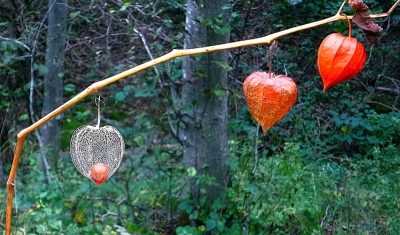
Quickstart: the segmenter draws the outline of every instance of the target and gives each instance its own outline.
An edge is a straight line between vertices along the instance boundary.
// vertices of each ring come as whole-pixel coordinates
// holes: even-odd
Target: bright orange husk
[[[282,75],[275,76],[274,72],[270,74],[263,72],[257,71],[250,74],[245,80],[243,86],[247,104],[252,115],[255,119],[262,127],[264,134],[275,124],[286,115],[297,99],[298,91],[297,87],[292,78]]]
[[[108,167],[106,164],[102,163],[96,163],[91,167],[90,172],[90,176],[93,182],[97,184],[101,184],[105,182],[108,178],[108,174],[109,172]]]
[[[354,38],[348,36],[346,37],[338,33],[332,33],[325,38],[321,44],[318,51],[318,69],[324,84],[324,91],[325,91],[332,86],[349,80],[358,74],[364,66],[366,59],[366,51],[364,46]]]

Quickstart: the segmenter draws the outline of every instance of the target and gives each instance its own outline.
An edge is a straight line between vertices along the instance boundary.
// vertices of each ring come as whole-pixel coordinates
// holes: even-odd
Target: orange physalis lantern
[[[318,52],[318,69],[324,84],[324,91],[325,91],[332,86],[349,80],[359,73],[363,67],[366,60],[366,51],[364,46],[354,38],[351,37],[351,25],[348,19],[349,27],[349,36],[346,37],[338,33],[333,33],[327,36],[320,45]]]
[[[257,71],[250,74],[245,80],[243,86],[247,104],[251,114],[254,118],[261,126],[264,134],[275,124],[286,115],[297,99],[298,91],[297,87],[292,78],[282,75],[276,75],[273,73],[269,73]]]

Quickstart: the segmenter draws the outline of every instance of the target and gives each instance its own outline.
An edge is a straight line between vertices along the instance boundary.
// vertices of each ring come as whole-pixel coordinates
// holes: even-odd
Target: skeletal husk
[[[123,137],[116,128],[109,126],[100,127],[85,125],[76,129],[71,138],[70,151],[72,160],[75,167],[81,174],[91,180],[90,171],[93,165],[97,163],[104,163],[108,168],[108,178],[114,174],[120,165],[123,155],[125,146]]]

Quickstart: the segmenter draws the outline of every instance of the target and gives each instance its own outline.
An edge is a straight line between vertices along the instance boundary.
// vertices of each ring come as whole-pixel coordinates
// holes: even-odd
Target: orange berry
[[[100,185],[101,184],[105,182],[107,180],[109,171],[107,165],[103,163],[96,163],[91,167],[90,172],[90,176],[93,182]]]

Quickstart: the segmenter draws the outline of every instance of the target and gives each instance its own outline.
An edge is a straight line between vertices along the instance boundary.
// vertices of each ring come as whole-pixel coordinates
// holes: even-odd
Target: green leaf
[[[64,91],[69,92],[73,92],[77,89],[76,88],[74,84],[68,84],[64,85]]]
[[[47,67],[46,66],[42,64],[35,66],[36,65],[35,63],[34,68],[35,70],[38,70],[40,75],[42,76],[46,75],[49,71]],[[35,68],[36,66],[36,69]]]
[[[217,228],[219,231],[223,231],[225,227],[225,220],[218,220],[217,227]]]
[[[134,138],[135,143],[139,146],[143,146],[144,144],[144,140],[142,136],[138,136]]]
[[[216,221],[217,220],[219,216],[218,215],[215,211],[211,211],[213,212],[210,212],[210,217],[211,219]]]
[[[63,78],[65,75],[65,73],[63,72],[59,72],[58,75],[59,78]]]
[[[29,120],[29,115],[27,114],[23,114],[17,119],[20,121],[25,121]]]
[[[230,66],[229,65],[229,64],[222,62],[218,61],[214,61],[214,63],[228,71],[230,71],[234,68]]]
[[[197,220],[199,217],[199,212],[200,211],[196,210],[194,211],[189,215],[189,219],[193,220]]]
[[[226,89],[223,88],[222,85],[218,84],[220,85],[217,85],[215,89],[213,90],[215,95],[218,96],[222,97],[227,95],[227,93]]]
[[[188,174],[189,177],[193,177],[197,174],[197,170],[193,167],[189,167],[187,170]]]
[[[125,86],[123,89],[123,90],[125,93],[129,93],[132,89],[132,86]]]
[[[48,223],[49,227],[53,229],[58,230],[62,228],[62,221],[58,220],[49,220]]]
[[[45,228],[42,224],[42,226],[38,226],[36,229],[36,233],[39,234],[44,234],[45,232]]]
[[[142,98],[153,97],[157,94],[157,91],[155,90],[140,90],[135,92],[134,97],[138,98]]]
[[[254,195],[255,193],[256,195],[259,191],[258,187],[254,185],[249,185],[246,189],[247,191]]]
[[[74,19],[75,18],[80,14],[80,11],[78,11],[70,13],[70,18]]]
[[[297,5],[297,4],[302,2],[302,0],[288,0],[288,3],[291,5]]]
[[[185,211],[190,214],[191,212],[192,214],[193,206],[193,201],[187,200],[184,201],[178,205],[178,209],[184,211]]]
[[[227,4],[223,6],[222,5],[222,10],[231,10],[233,6],[233,4]]]
[[[123,101],[125,100],[127,95],[126,96],[125,92],[121,91],[119,93],[118,91],[115,95],[115,99],[118,101]]]
[[[217,223],[216,221],[212,219],[208,219],[206,222],[206,231],[209,231],[215,228],[217,224]]]
[[[222,204],[221,204],[220,200],[216,200],[213,202],[212,209],[216,211],[217,211],[222,208]],[[214,213],[217,215],[217,219],[218,217],[218,216],[215,212],[211,212]],[[213,215],[215,214],[211,214]]]
[[[128,1],[127,3],[123,3],[125,4],[118,10],[121,11],[125,11],[130,5],[130,4]]]

